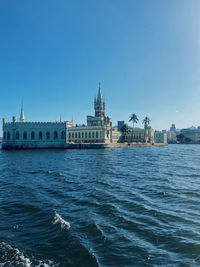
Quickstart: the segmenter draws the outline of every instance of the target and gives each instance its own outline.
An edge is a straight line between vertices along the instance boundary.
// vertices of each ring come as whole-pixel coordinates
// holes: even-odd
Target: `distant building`
[[[183,137],[181,141],[183,143],[188,143],[199,144],[200,142],[200,130],[198,126],[198,128],[192,127],[193,128],[182,129],[180,133],[184,136]]]
[[[172,124],[170,128],[170,132],[176,132],[176,129],[175,124]]]
[[[167,142],[173,144],[177,143],[177,137],[176,137],[178,133],[176,128],[175,124],[172,124],[169,131],[167,133]]]
[[[167,139],[168,143],[174,144],[177,143],[177,138],[178,132],[168,131],[167,134]]]
[[[128,133],[122,133],[122,135],[120,139],[121,140],[125,142],[146,143],[152,143],[150,144],[158,143],[162,143],[167,144],[167,137],[166,133],[162,133],[161,131],[155,131],[150,127],[149,127],[145,129],[135,129],[135,128],[131,130],[130,129]]]
[[[124,121],[118,121],[117,129],[120,133],[121,129],[125,123]]]
[[[155,143],[167,143],[167,134],[160,131],[155,131],[154,134],[154,139]]]

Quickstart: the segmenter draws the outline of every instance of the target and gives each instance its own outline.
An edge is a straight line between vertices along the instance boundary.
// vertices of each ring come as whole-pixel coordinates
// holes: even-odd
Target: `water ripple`
[[[59,150],[11,151],[0,151],[0,267],[21,266],[56,266],[60,267],[71,266],[200,266],[200,260],[200,169],[199,165],[200,151],[200,146],[190,145],[170,145],[166,147],[132,148],[123,149],[99,150],[75,150],[71,151]]]

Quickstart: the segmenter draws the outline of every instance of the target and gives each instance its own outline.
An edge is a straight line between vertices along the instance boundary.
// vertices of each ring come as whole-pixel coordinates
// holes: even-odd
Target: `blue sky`
[[[128,121],[130,113],[136,113],[140,119],[139,126],[146,115],[150,116],[153,129],[168,129],[173,122],[179,128],[200,125],[200,0],[194,0],[87,0],[62,0],[56,1],[49,0],[15,1],[8,0],[0,2],[0,117],[6,117],[9,121],[14,114],[19,117],[21,103],[23,99],[26,119],[30,121],[58,121],[61,113],[64,120],[70,120],[73,116],[75,123],[85,123],[86,116],[93,113],[93,100],[98,88],[98,81],[102,83],[102,92],[106,99],[106,113],[111,117],[114,125],[119,120]]]

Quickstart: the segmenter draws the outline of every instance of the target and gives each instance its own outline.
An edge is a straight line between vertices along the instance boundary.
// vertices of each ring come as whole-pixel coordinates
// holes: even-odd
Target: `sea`
[[[200,145],[170,145],[161,147],[148,147],[89,150],[50,150],[0,151],[0,267],[35,266],[39,267],[56,266],[62,267],[69,266],[164,266],[200,266]]]

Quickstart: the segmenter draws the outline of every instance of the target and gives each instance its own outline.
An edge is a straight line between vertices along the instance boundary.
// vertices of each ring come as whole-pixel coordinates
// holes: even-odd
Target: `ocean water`
[[[22,151],[0,151],[0,267],[21,266],[120,266],[200,266],[200,145],[170,145],[166,147],[132,148],[127,148],[104,150],[44,150]]]

